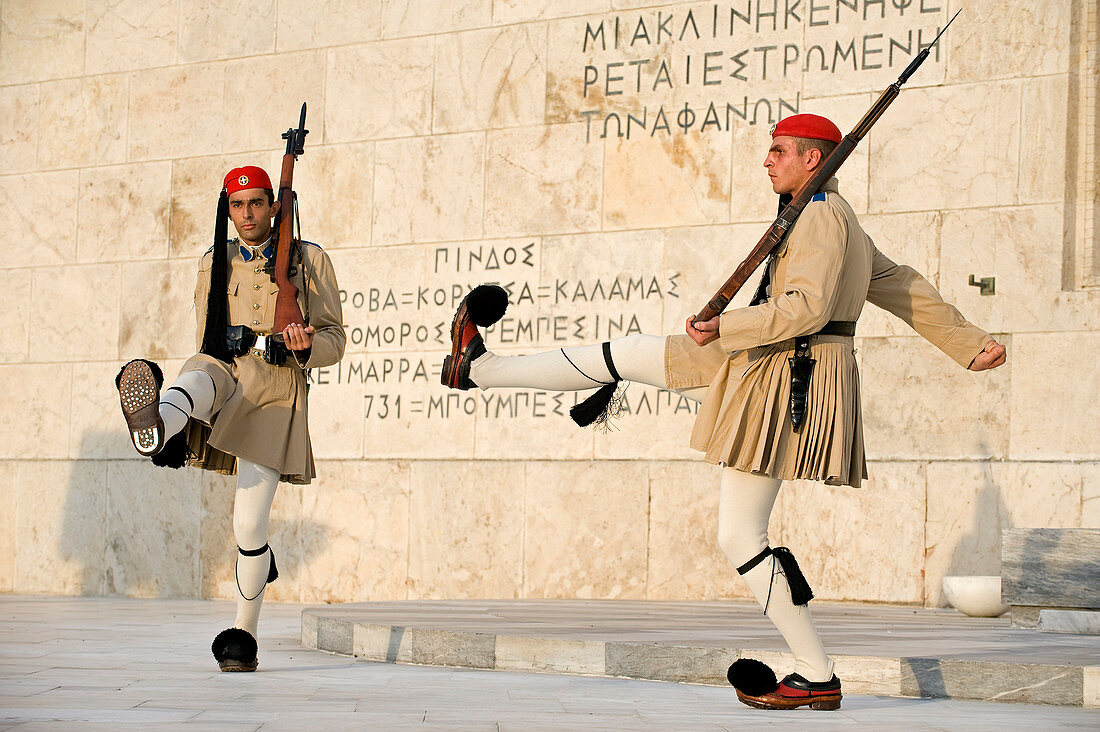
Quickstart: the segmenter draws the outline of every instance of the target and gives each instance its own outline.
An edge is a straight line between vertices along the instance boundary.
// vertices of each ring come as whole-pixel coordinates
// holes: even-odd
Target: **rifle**
[[[278,198],[280,206],[273,223],[273,236],[277,242],[273,269],[269,273],[278,287],[272,334],[277,342],[282,342],[282,332],[290,323],[307,324],[297,301],[298,289],[288,278],[292,272],[290,265],[292,250],[296,245],[292,212],[296,212],[296,196],[292,188],[294,166],[297,156],[303,154],[305,137],[308,131],[304,128],[307,104],[303,102],[298,127],[288,129],[281,137],[288,141],[282,161]]]
[[[723,312],[727,305],[757,268],[780,244],[806,206],[828,179],[833,176],[861,140],[899,94],[902,86],[925,60],[940,38],[961,11],[961,8],[941,30],[934,40],[913,59],[896,81],[886,88],[857,125],[837,146],[813,175],[795,194],[790,202],[782,210],[758,243],[721,288],[695,317],[693,323],[709,320]]]

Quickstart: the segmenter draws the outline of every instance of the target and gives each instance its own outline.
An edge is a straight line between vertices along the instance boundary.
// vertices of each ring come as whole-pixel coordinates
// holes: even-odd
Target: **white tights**
[[[759,554],[769,544],[768,527],[771,511],[781,485],[780,480],[727,467],[722,470],[718,528],[718,544],[732,564],[737,568]],[[829,658],[814,626],[809,607],[794,605],[786,578],[779,569],[777,559],[770,555],[742,576],[760,605],[766,608],[766,614],[783,636],[795,658],[794,671],[810,681],[827,681],[833,676],[833,663]]]
[[[488,352],[471,363],[470,378],[480,388],[531,388],[565,391],[592,389],[613,380],[605,362],[602,345],[560,349],[532,355],[503,356]],[[740,566],[769,546],[767,523],[782,481],[725,467],[722,471],[718,533],[720,547],[735,567]],[[812,681],[828,681],[833,674],[833,664],[826,653],[814,626],[808,607],[793,605],[785,576],[777,570],[776,558],[770,556],[743,576],[753,594],[789,645],[795,657],[795,672]],[[621,378],[666,389],[664,364],[665,338],[638,334],[610,341],[613,363]],[[706,391],[706,386],[675,391],[694,401],[701,401]]]
[[[470,378],[481,388],[509,387],[569,391],[596,388],[613,380],[605,362],[602,345],[569,348],[522,356],[502,356],[488,352],[471,363]],[[636,334],[611,341],[612,359],[621,379],[665,388],[664,360],[665,338],[640,334]]]
[[[207,423],[221,408],[229,394],[217,395],[212,377],[202,370],[190,370],[179,375],[174,383],[162,392],[159,407],[160,415],[165,426],[165,440],[181,431],[191,416]]]
[[[233,518],[234,535],[240,550],[251,551],[267,546],[270,510],[280,475],[279,471],[242,460],[238,458],[238,484],[235,494]],[[256,636],[259,616],[273,556],[270,548],[261,554],[252,557],[238,552],[236,567],[236,579],[239,592],[234,626],[243,629]]]
[[[239,550],[251,552],[267,546],[269,515],[280,474],[277,470],[237,458],[238,479],[234,502],[233,521],[234,534]],[[165,426],[165,440],[181,431],[191,416],[207,423],[220,410],[230,394],[217,394],[213,379],[203,370],[192,370],[181,373],[172,386],[161,392],[160,413]],[[236,581],[238,589],[237,611],[234,626],[245,630],[256,637],[258,621],[273,555],[269,549],[257,555],[247,555],[238,551],[236,566]]]

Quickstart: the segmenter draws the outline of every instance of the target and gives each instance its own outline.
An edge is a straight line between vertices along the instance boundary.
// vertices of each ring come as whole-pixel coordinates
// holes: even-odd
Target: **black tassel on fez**
[[[814,595],[798,565],[796,559],[787,547],[774,547],[771,552],[779,562],[790,589],[793,605],[807,605]]]
[[[226,343],[226,334],[228,323],[228,304],[227,300],[228,282],[228,260],[227,249],[229,208],[227,195],[223,189],[219,198],[212,256],[210,280],[210,287],[207,299],[205,325],[200,351],[227,363],[234,362]]]

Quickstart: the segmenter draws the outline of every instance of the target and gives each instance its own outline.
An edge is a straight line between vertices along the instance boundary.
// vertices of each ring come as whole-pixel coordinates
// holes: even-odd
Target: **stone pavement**
[[[1079,708],[847,695],[839,712],[769,712],[742,707],[728,688],[620,679],[370,663],[304,648],[300,642],[302,605],[267,604],[261,627],[260,671],[254,674],[220,674],[209,654],[210,639],[232,619],[232,603],[185,600],[0,596],[0,730],[215,730],[219,732],[329,729],[518,731],[543,730],[727,730],[764,726],[793,729],[846,729],[858,725],[874,729],[1000,729],[1099,728],[1100,711]]]

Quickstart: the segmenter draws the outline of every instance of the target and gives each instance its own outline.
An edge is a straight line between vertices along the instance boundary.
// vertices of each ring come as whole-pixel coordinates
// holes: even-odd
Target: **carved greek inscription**
[[[575,22],[580,99],[573,113],[586,124],[586,141],[729,131],[735,125],[771,125],[801,109],[803,88],[839,75],[903,69],[938,34],[946,12],[943,2],[928,0],[737,0],[584,18]],[[929,61],[939,62],[941,49],[936,46]]]
[[[592,343],[655,330],[654,308],[680,299],[680,275],[676,272],[627,271],[601,272],[597,261],[590,272],[570,277],[541,274],[541,242],[524,241],[512,243],[440,245],[428,252],[430,284],[401,285],[387,280],[347,282],[341,296],[348,340],[347,353],[340,363],[308,372],[307,377],[313,388],[347,390],[347,405],[361,404],[363,419],[370,423],[423,420],[532,418],[537,419],[568,419],[568,411],[588,393],[511,389],[488,392],[458,392],[446,390],[438,381],[443,359],[450,351],[450,324],[456,308],[474,285],[498,284],[509,293],[509,308],[502,319],[482,332],[490,349],[530,353],[565,346]],[[623,397],[624,414],[694,414],[694,403],[661,389],[633,385]]]

